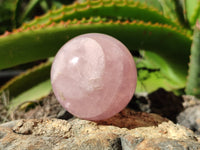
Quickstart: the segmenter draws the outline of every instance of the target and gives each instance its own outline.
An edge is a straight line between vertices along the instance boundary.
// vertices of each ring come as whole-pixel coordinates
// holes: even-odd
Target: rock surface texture
[[[200,142],[198,136],[194,134],[191,130],[187,129],[183,126],[177,125],[166,119],[154,114],[149,114],[153,122],[144,128],[144,120],[143,116],[148,116],[148,114],[140,113],[140,118],[135,117],[135,120],[131,120],[127,115],[134,112],[126,109],[126,110],[119,114],[109,120],[105,120],[104,125],[103,122],[95,122],[83,120],[76,118],[72,118],[68,120],[54,119],[32,119],[15,121],[0,125],[0,149],[7,150],[15,149],[26,150],[34,150],[38,149],[43,150],[49,149],[58,150],[122,150],[120,149],[129,150],[153,150],[157,149],[162,150],[166,150],[170,149],[179,150],[187,149],[194,150],[200,149]],[[127,123],[123,123],[127,128],[131,121],[133,126],[129,126],[129,129],[124,127],[124,129],[116,126],[120,126],[121,122],[116,123],[115,119],[120,121],[119,117],[124,116],[123,122],[129,122]],[[105,124],[111,124],[115,121],[115,126]],[[139,121],[137,120],[143,117],[143,121]],[[135,112],[135,116],[139,115]]]

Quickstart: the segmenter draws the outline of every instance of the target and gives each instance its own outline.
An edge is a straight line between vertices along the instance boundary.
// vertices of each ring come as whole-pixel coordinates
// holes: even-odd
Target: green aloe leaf
[[[163,15],[169,18],[174,21],[177,21],[178,19],[177,13],[176,12],[176,8],[175,1],[171,0],[135,0],[133,1],[138,1],[145,4],[149,6],[151,6],[155,8],[159,11],[162,12]]]
[[[13,27],[13,14],[15,6],[15,2],[12,1],[14,0],[1,0],[0,3],[0,33],[1,35],[4,31],[8,30],[10,31]]]
[[[176,9],[176,13],[179,21],[183,26],[189,29],[190,27],[187,17],[186,12],[186,7],[185,0],[177,0],[173,1],[175,2]]]
[[[190,37],[182,31],[167,25],[163,25],[140,22],[136,21],[130,22],[124,22],[108,20],[105,21],[101,18],[92,18],[88,20],[84,19],[80,21],[76,20],[64,23],[64,22],[47,27],[43,28],[39,27],[32,30],[28,30],[16,32],[9,35],[4,35],[0,40],[0,55],[3,57],[0,61],[0,69],[4,68],[19,64],[50,57],[55,55],[58,49],[69,39],[73,37],[84,33],[93,32],[98,32],[108,34],[113,36],[117,38],[123,42],[129,49],[139,49],[137,48],[147,49],[153,51],[157,53],[166,59],[170,60],[171,65],[170,67],[180,69],[176,71],[180,73],[186,73],[187,66],[181,65],[184,63],[188,63],[189,48],[191,43]],[[178,56],[183,59],[182,63],[173,56]],[[80,22],[77,24],[76,22]]]
[[[10,104],[9,107],[13,109],[17,107],[21,104],[28,101],[32,101],[40,99],[45,96],[46,96],[50,93],[51,89],[50,79],[50,71],[52,60],[50,60],[46,62],[32,68],[17,76],[12,79],[2,87],[1,86],[0,93],[1,93],[4,91],[8,91],[9,93]]]
[[[160,0],[132,0],[134,1],[142,3],[155,8],[159,11],[162,12],[162,10],[163,10],[160,2],[158,1]]]
[[[162,10],[164,15],[169,17],[170,19],[174,21],[178,21],[178,17],[176,12],[176,8],[175,1],[173,0],[159,0],[159,1],[161,5],[163,10]]]
[[[34,20],[24,24],[21,28],[24,29],[34,26],[45,25],[43,26],[49,25],[53,23],[58,23],[61,21],[65,21],[76,18],[76,19],[80,19],[85,18],[87,19],[91,17],[97,17],[99,16],[103,18],[104,17],[111,18],[114,20],[130,20],[128,21],[137,20],[141,20],[145,22],[157,23],[166,24],[177,27],[180,27],[177,23],[164,16],[163,16],[162,12],[160,12],[156,9],[145,4],[130,1],[126,3],[125,1],[107,0],[109,1],[100,0],[98,1],[88,1],[84,3],[78,4],[80,3],[75,3],[71,5],[64,6],[61,8],[54,11],[50,11],[44,15],[40,17],[35,18]]]
[[[41,0],[31,0],[27,6],[26,7],[25,11],[22,15],[20,20],[20,24],[25,21],[27,17],[32,11],[39,3]]]
[[[188,19],[191,26],[194,26],[195,25],[196,21],[200,16],[200,1],[198,0],[186,0],[186,9],[187,19]]]
[[[18,27],[20,23],[19,22],[19,17],[20,19],[21,10],[20,12],[22,0],[16,0],[16,3],[14,13],[14,26],[17,27]]]
[[[200,71],[199,67],[200,61],[200,22],[198,21],[197,21],[194,32],[193,42],[191,48],[191,52],[189,68],[187,84],[186,89],[186,93],[192,95],[196,95],[194,96],[200,97]]]
[[[9,107],[9,111],[13,111],[14,110],[18,107],[25,103],[29,104],[27,103],[31,102],[30,103],[34,101],[36,101],[44,97],[48,96],[52,89],[51,87],[51,83],[50,80],[46,80],[44,81],[43,81],[29,89],[28,89],[25,91],[21,93],[16,97],[13,98],[10,102]]]

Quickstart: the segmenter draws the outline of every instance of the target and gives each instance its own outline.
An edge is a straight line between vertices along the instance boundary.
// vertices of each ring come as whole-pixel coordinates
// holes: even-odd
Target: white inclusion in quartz
[[[65,104],[64,102],[65,108],[69,108],[71,104],[68,102],[66,102]]]
[[[70,63],[74,65],[78,62],[79,58],[77,57],[75,57],[71,59],[70,62]]]
[[[104,71],[105,67],[105,62],[104,53],[102,48],[100,44],[95,40],[91,38],[84,38],[81,42],[82,47],[85,51],[84,56],[84,64],[86,65],[81,64],[79,70],[81,70],[83,80],[80,81],[80,86],[82,86],[87,92],[97,90],[102,88],[102,75]]]

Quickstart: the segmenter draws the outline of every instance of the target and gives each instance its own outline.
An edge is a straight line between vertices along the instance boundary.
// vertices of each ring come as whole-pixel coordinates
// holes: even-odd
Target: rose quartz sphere
[[[55,93],[56,97],[60,103],[67,111],[76,116],[83,119],[92,120],[102,120],[111,117],[122,110],[128,104],[132,97],[134,93],[136,87],[137,75],[136,67],[132,56],[128,50],[121,42],[114,38],[108,35],[97,33],[91,33],[78,36],[74,38],[69,41],[60,49],[55,57],[51,70],[51,81],[54,93]]]

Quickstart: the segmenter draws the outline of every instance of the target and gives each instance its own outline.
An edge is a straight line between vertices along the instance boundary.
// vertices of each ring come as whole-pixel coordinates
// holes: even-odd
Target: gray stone
[[[131,150],[136,149],[136,147],[145,139],[140,137],[135,137],[131,135],[126,135],[122,137],[121,138],[121,143],[124,150]]]
[[[177,123],[178,123],[194,131],[198,134],[200,134],[200,105],[195,105],[197,106],[192,106],[187,108],[177,116]]]
[[[150,139],[146,139],[139,145],[134,149],[137,150],[196,150],[200,149],[200,145],[195,142],[191,141],[180,140],[176,140],[167,138],[162,138],[162,137],[158,139],[156,138]]]
[[[19,120],[16,120],[8,122],[1,124],[0,123],[0,127],[6,127],[11,128],[15,126],[16,124],[16,122],[17,124]]]

